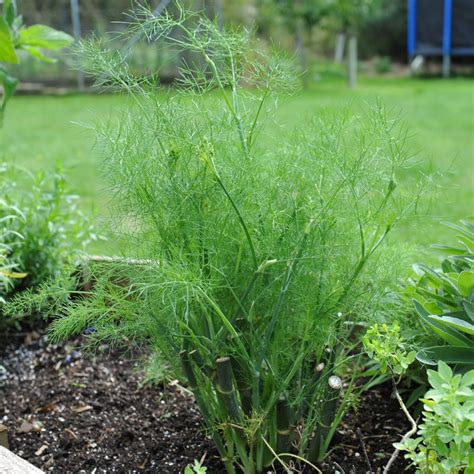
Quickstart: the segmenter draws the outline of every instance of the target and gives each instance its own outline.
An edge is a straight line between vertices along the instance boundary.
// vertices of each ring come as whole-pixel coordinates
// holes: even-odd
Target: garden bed
[[[0,363],[4,368],[0,373],[0,421],[8,427],[11,450],[44,471],[61,473],[68,472],[143,472],[180,473],[188,463],[205,455],[205,463],[209,473],[223,473],[224,469],[211,442],[202,429],[200,417],[190,396],[178,385],[152,387],[139,385],[143,375],[137,368],[138,354],[122,354],[105,349],[98,355],[89,355],[75,350],[81,343],[80,339],[60,345],[49,345],[42,328],[18,333],[3,342],[0,354]],[[390,397],[391,387],[387,384],[376,388],[364,395],[356,412],[349,413],[339,428],[335,440],[335,447],[322,467],[323,472],[368,472],[368,467],[357,431],[359,427],[373,470],[383,466],[393,450],[391,444],[410,428],[395,400]],[[403,472],[404,460],[400,459],[391,472]]]

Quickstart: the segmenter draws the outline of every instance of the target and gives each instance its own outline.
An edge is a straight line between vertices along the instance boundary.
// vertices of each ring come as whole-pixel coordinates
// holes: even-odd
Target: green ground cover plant
[[[406,133],[380,105],[351,120],[348,114],[330,114],[299,129],[293,135],[266,147],[261,138],[262,123],[272,117],[274,92],[291,84],[286,60],[261,54],[246,31],[222,31],[217,25],[192,13],[181,11],[179,17],[155,17],[142,8],[128,33],[142,32],[150,41],[158,38],[190,52],[191,61],[183,66],[179,94],[157,93],[155,77],[135,77],[122,56],[102,43],[86,42],[81,45],[82,66],[104,86],[129,93],[131,105],[111,120],[97,124],[98,140],[115,205],[112,225],[129,239],[126,257],[88,265],[93,290],[78,292],[76,299],[66,299],[51,327],[51,339],[65,338],[92,326],[88,340],[91,346],[129,341],[148,346],[166,365],[170,373],[189,386],[228,472],[262,472],[268,465],[294,458],[311,464],[323,459],[354,390],[355,371],[347,370],[360,360],[352,332],[357,325],[373,321],[394,310],[385,299],[399,256],[382,249],[388,233],[411,209],[418,196],[419,180],[413,176],[408,187],[397,186],[399,174],[407,175],[412,155],[405,149]],[[70,290],[60,283],[48,289],[61,305]]]

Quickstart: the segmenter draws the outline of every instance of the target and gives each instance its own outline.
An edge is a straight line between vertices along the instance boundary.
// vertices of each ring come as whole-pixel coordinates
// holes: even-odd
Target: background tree
[[[281,17],[281,22],[286,28],[294,39],[294,48],[299,60],[300,70],[305,84],[308,78],[308,45],[311,41],[313,31],[327,12],[325,0],[320,1],[310,0],[272,0],[274,3],[274,9],[269,11],[274,15]],[[269,0],[262,0],[260,3],[268,8]]]
[[[358,56],[358,36],[364,24],[378,12],[383,2],[380,0],[327,0],[326,7],[326,12],[336,31],[342,32],[348,39],[348,84],[350,88],[354,88],[356,84]]]

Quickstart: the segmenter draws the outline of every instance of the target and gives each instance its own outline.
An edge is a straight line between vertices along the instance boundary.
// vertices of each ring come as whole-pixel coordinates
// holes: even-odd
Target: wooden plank
[[[5,448],[0,445],[0,472],[7,474],[45,474],[41,470],[37,468],[21,458]]]
[[[0,446],[2,446],[8,449],[9,448],[8,437],[8,431],[6,426],[2,424],[0,424]]]

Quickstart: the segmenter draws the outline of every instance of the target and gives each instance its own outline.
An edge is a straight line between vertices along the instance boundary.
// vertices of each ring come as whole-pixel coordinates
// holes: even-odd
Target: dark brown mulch
[[[211,442],[201,428],[200,417],[190,397],[179,387],[153,387],[140,385],[142,374],[137,368],[137,357],[126,357],[117,353],[104,353],[96,356],[86,355],[76,350],[71,343],[57,346],[48,345],[46,336],[34,330],[10,337],[7,344],[4,339],[0,351],[0,390],[0,422],[7,426],[12,451],[45,471],[57,473],[181,473],[186,465],[204,455],[208,473],[225,473]],[[347,414],[335,438],[335,448],[321,468],[323,472],[366,473],[369,469],[356,431],[360,428],[373,470],[382,467],[393,450],[392,445],[409,427],[391,394],[391,386],[383,385],[365,394],[356,413]],[[400,473],[405,469],[401,459],[391,472]]]

